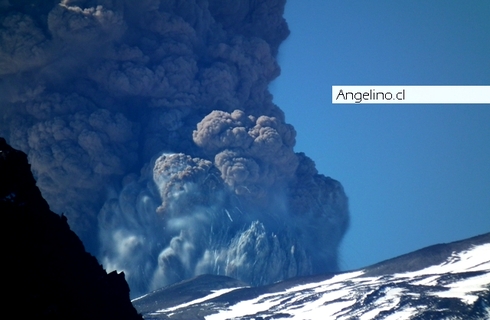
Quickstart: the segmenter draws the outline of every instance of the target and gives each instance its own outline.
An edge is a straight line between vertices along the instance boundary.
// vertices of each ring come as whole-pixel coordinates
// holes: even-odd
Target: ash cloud
[[[0,3],[0,132],[12,146],[27,153],[39,187],[54,211],[65,214],[85,245],[107,268],[125,271],[133,296],[202,273],[230,275],[253,284],[266,284],[289,277],[337,270],[337,248],[349,224],[347,199],[340,183],[318,173],[312,160],[303,154],[294,152],[296,130],[285,122],[284,114],[272,101],[267,85],[281,73],[276,58],[279,46],[289,33],[283,14],[285,0],[251,1],[196,0],[166,1],[63,0],[59,1],[4,1]]]
[[[220,170],[222,178],[230,188],[234,190],[236,194],[256,198],[264,197],[268,190],[293,176],[298,164],[298,160],[293,150],[295,142],[295,132],[293,127],[280,121],[276,118],[263,115],[257,118],[253,116],[248,116],[242,111],[236,110],[231,113],[220,111],[213,111],[197,124],[197,129],[193,133],[194,142],[208,155],[214,156],[214,164]]]

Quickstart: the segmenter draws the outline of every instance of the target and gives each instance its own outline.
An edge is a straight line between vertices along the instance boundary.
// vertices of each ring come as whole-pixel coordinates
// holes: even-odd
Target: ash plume
[[[38,185],[53,211],[66,214],[71,226],[91,252],[109,269],[125,271],[133,296],[203,273],[228,275],[253,284],[266,284],[289,277],[337,270],[337,249],[349,223],[347,199],[340,183],[317,172],[313,161],[303,154],[294,152],[296,131],[285,120],[284,114],[272,101],[267,85],[281,73],[276,58],[279,46],[289,33],[283,14],[285,0],[251,1],[194,0],[174,1],[163,0],[125,1],[106,0],[16,1],[0,1],[0,132],[12,146],[27,153]]]

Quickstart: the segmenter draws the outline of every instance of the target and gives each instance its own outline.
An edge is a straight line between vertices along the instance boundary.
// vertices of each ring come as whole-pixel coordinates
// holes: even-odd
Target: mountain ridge
[[[315,316],[294,315],[294,310],[309,308],[307,304],[314,304],[328,296],[337,294],[339,290],[344,292],[328,302],[311,308],[310,313],[317,309],[323,309],[340,304],[351,305],[340,308],[332,319],[470,319],[487,320],[490,316],[490,233],[452,242],[433,245],[357,270],[332,274],[298,277],[261,287],[242,287],[234,288],[231,281],[228,286],[222,284],[219,288],[209,287],[205,291],[201,286],[201,295],[191,300],[175,303],[170,300],[152,310],[140,308],[144,304],[148,307],[152,302],[158,304],[153,298],[152,293],[132,301],[136,308],[146,319],[323,319],[320,313]],[[483,283],[475,292],[469,291],[465,297],[460,297],[453,287],[459,283],[463,286],[472,281],[479,281]],[[482,263],[475,262],[476,266],[464,267],[460,266],[466,261],[457,258],[473,259],[464,256],[478,248],[480,257],[475,257],[481,260],[481,253],[489,253]],[[202,282],[207,275],[185,281],[186,286],[192,289],[192,281]],[[232,313],[233,308],[249,302],[246,309]],[[264,308],[259,312],[252,311],[259,306]],[[391,300],[392,308],[385,307]],[[353,288],[352,292],[346,289],[349,285]],[[175,284],[173,288],[178,288],[181,284]],[[445,271],[440,275],[438,270]],[[230,318],[226,314],[234,314]],[[352,296],[349,301],[346,296]],[[398,304],[392,302],[400,300]],[[160,292],[167,290],[163,288]]]
[[[472,237],[447,243],[441,243],[428,246],[409,253],[397,256],[361,269],[369,269],[366,274],[371,276],[380,275],[384,273],[391,273],[413,271],[419,270],[434,264],[442,263],[447,256],[447,255],[454,251],[462,251],[468,249],[469,246],[474,245],[479,245],[485,243],[490,243],[490,232]],[[406,268],[403,270],[399,270],[400,267]]]

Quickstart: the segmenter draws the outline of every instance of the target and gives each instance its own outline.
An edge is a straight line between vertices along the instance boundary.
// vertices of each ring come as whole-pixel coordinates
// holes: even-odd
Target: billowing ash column
[[[285,0],[257,1],[155,0],[133,1],[93,0],[0,2],[0,131],[13,146],[27,153],[40,188],[54,211],[66,214],[72,227],[107,269],[124,270],[134,295],[203,273],[230,275],[253,284],[269,283],[289,277],[336,270],[338,246],[348,225],[347,199],[339,182],[317,173],[312,159],[294,152],[295,132],[273,100],[267,86],[280,72],[276,59],[278,48],[289,32],[282,16]]]

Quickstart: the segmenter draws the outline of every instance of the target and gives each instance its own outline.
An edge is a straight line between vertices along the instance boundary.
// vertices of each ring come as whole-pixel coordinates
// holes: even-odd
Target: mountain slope
[[[235,284],[213,288],[211,284],[206,292],[201,288],[201,295],[188,300],[174,303],[167,301],[166,306],[143,311],[140,306],[155,303],[159,299],[153,293],[133,301],[136,309],[143,313],[145,319],[207,319],[211,320],[228,319],[356,319],[364,320],[373,319],[399,320],[406,319],[490,319],[490,233],[449,244],[441,244],[429,247],[355,271],[331,275],[297,278],[262,287],[254,287],[230,288]],[[186,283],[187,290],[192,290],[192,280]]]
[[[8,295],[2,301],[5,306],[23,308],[19,310],[13,310],[17,318],[32,319],[141,319],[129,301],[129,288],[122,274],[114,272],[107,274],[94,257],[86,252],[81,241],[69,228],[66,217],[58,215],[49,210],[48,204],[42,197],[33,177],[25,154],[10,147],[3,138],[0,138],[0,212],[2,216],[3,238],[1,250],[3,261],[2,270],[7,279],[2,283],[2,290]]]

